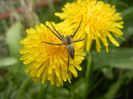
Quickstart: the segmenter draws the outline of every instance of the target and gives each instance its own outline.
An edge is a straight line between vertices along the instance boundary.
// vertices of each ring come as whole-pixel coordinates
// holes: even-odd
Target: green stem
[[[92,72],[92,60],[93,62],[92,57],[92,53],[90,53],[92,52],[88,53],[87,58],[88,59],[87,64],[86,72],[85,79],[87,82],[88,83],[90,81]]]
[[[46,97],[47,92],[49,87],[49,83],[45,83],[47,84],[41,86],[40,91],[38,97],[38,99],[45,99]]]
[[[87,66],[85,76],[85,80],[86,86],[85,90],[86,90],[84,94],[84,99],[86,98],[90,89],[91,80],[92,70],[92,65],[93,67],[92,63],[93,61],[92,57],[92,53],[90,53],[92,52],[88,53],[87,58]]]
[[[27,87],[28,89],[31,83],[31,81],[30,77],[24,81],[22,85],[21,85],[19,90],[17,99],[22,99],[23,96],[26,91]]]

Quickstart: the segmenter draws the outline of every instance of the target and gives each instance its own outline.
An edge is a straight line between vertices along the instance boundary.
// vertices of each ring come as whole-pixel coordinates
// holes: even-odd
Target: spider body
[[[46,25],[49,30],[57,37],[63,42],[58,44],[57,44],[43,41],[43,43],[54,45],[65,45],[68,53],[68,67],[67,67],[69,70],[69,66],[70,56],[73,60],[75,55],[75,50],[72,44],[76,42],[79,42],[85,40],[86,37],[85,35],[85,38],[81,39],[82,40],[77,40],[73,41],[73,38],[79,29],[82,22],[82,17],[80,23],[78,27],[74,33],[73,35],[68,35],[65,37],[58,32],[54,27],[51,23],[51,25],[55,31],[55,32],[48,26]]]
[[[66,36],[63,41],[64,41],[65,44],[68,45],[72,44],[73,42],[72,36]]]
[[[73,41],[72,36],[66,36],[63,41],[67,49],[67,51],[71,58],[74,59],[75,53],[75,51],[73,45],[72,46]]]

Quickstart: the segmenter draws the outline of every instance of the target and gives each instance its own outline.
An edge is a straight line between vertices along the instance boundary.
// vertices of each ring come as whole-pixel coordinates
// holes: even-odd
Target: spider
[[[83,19],[81,16],[81,20],[78,27],[73,34],[74,35],[68,35],[65,37],[58,32],[52,24],[53,23],[50,23],[52,27],[55,31],[55,32],[48,26],[46,25],[47,28],[58,38],[63,42],[58,44],[57,44],[43,41],[43,43],[49,44],[52,45],[65,45],[66,48],[68,53],[68,63],[67,69],[68,71],[69,67],[70,56],[73,60],[75,55],[75,50],[72,44],[73,43],[82,41],[86,39],[86,35],[83,39],[73,41],[73,39],[72,39],[75,35],[79,29]]]

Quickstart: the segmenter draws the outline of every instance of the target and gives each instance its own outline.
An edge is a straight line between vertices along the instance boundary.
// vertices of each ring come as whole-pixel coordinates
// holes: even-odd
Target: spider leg
[[[52,45],[63,45],[65,43],[54,44],[55,43],[44,42],[45,41],[41,42],[44,43]]]
[[[53,28],[58,34],[63,40],[64,38],[55,28],[52,23],[50,23]]]
[[[63,41],[62,38],[61,38],[53,31],[52,30],[49,26],[46,25],[49,30],[57,37],[62,41]]]
[[[86,39],[87,33],[86,35],[83,39],[79,40],[72,41],[74,42],[72,43],[76,42],[78,42],[82,41]]]
[[[72,38],[73,38],[79,29],[83,19],[81,15],[81,20],[79,26],[78,27],[72,36]]]

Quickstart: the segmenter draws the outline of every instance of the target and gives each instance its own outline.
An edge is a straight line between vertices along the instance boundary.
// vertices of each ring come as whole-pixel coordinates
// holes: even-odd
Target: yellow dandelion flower
[[[27,34],[27,36],[23,41],[22,39],[21,44],[23,44],[23,48],[20,51],[21,55],[22,54],[24,55],[20,58],[27,67],[25,71],[28,72],[30,72],[30,75],[35,81],[42,80],[43,85],[46,82],[50,82],[52,85],[55,84],[58,86],[63,85],[63,82],[68,81],[71,83],[72,75],[75,77],[79,76],[78,75],[77,70],[81,70],[82,69],[80,65],[80,64],[84,58],[85,54],[83,51],[84,49],[84,41],[75,43],[73,43],[73,46],[75,50],[75,58],[73,59],[70,58],[69,69],[68,66],[68,53],[65,45],[51,45],[43,42],[60,43],[62,43],[62,41],[53,34],[45,25],[41,24],[40,25],[36,25],[35,28],[30,28],[26,30]],[[62,23],[56,24],[53,23],[53,25],[64,37],[71,34],[72,33],[70,29],[66,28],[65,29],[65,24]],[[55,32],[49,22],[46,22],[47,26],[48,26]],[[73,39],[75,39],[73,40],[80,39],[75,36]]]
[[[108,40],[110,40],[115,46],[119,47],[119,43],[113,37],[122,38],[123,33],[121,30],[123,27],[123,23],[122,18],[120,15],[120,13],[117,13],[116,10],[115,6],[111,6],[110,4],[106,4],[102,1],[92,0],[77,0],[77,1],[70,3],[66,3],[64,7],[63,9],[62,7],[62,12],[55,13],[56,16],[58,16],[71,26],[75,29],[77,26],[81,18],[82,15],[83,19],[83,22],[82,22],[80,30],[85,32],[81,32],[84,33],[85,33],[89,36],[87,36],[86,47],[87,51],[90,51],[92,43],[95,39],[96,43],[96,47],[98,53],[99,52],[101,51],[101,40],[106,48],[107,53],[108,51],[108,45],[109,47]]]

